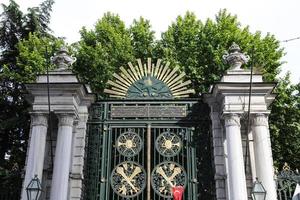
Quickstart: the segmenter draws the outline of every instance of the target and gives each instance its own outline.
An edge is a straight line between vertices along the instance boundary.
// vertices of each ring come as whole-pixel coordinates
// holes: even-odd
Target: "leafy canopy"
[[[220,79],[229,66],[225,64],[222,59],[223,54],[233,42],[236,42],[244,52],[248,52],[251,56],[252,62],[245,66],[246,68],[255,63],[256,68],[262,72],[266,81],[274,81],[280,70],[280,59],[283,55],[283,51],[280,47],[279,41],[277,41],[273,35],[268,34],[263,38],[260,32],[252,33],[249,31],[249,27],[242,27],[238,21],[237,17],[230,14],[225,10],[221,10],[217,15],[215,21],[209,19],[204,23],[198,20],[194,14],[189,12],[183,17],[179,16],[174,23],[170,26],[166,32],[162,34],[162,39],[160,42],[160,48],[162,53],[162,57],[165,57],[173,63],[181,66],[183,71],[185,71],[194,84],[195,89],[199,92],[207,92],[209,86]]]
[[[85,26],[80,32],[81,34],[81,39],[78,44],[75,45],[77,61],[74,66],[73,70],[81,75],[82,79],[93,87],[94,91],[99,92],[104,90],[107,81],[117,69],[117,67],[124,65],[133,59],[133,54],[132,56],[133,49],[131,45],[131,40],[129,32],[126,28],[124,22],[120,19],[118,15],[114,15],[110,13],[106,13],[95,25],[95,30],[86,30]]]

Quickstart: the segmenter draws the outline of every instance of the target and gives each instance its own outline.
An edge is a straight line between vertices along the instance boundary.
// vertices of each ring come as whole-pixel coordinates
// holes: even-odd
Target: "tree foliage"
[[[154,31],[151,30],[151,28],[150,21],[140,17],[139,20],[134,20],[132,25],[130,26],[129,30],[131,38],[131,44],[133,48],[133,54],[135,58],[138,58],[145,59],[149,57],[153,57],[154,56],[155,46],[156,45],[155,40]]]
[[[281,79],[277,85],[276,90],[277,96],[272,106],[272,111],[270,115],[270,126],[272,147],[274,162],[275,166],[281,169],[285,162],[289,164],[292,169],[300,169],[300,119],[300,97],[299,93],[300,89],[300,83],[294,85],[290,84],[289,75],[285,76],[287,77]]]
[[[76,53],[77,61],[74,66],[74,70],[79,73],[85,82],[91,85],[96,92],[103,91],[103,90],[108,79],[111,78],[113,73],[117,71],[117,67],[124,65],[133,59],[131,41],[129,31],[125,27],[124,22],[120,20],[119,16],[110,13],[106,13],[103,18],[98,21],[95,26],[95,30],[88,30],[84,28],[80,31],[81,35],[81,39],[77,45]]]
[[[283,55],[283,51],[280,47],[279,43],[273,35],[268,34],[263,38],[260,32],[252,33],[249,31],[249,27],[242,27],[238,21],[237,17],[230,14],[225,10],[221,10],[216,16],[215,21],[210,19],[203,23],[197,19],[193,13],[188,13],[183,17],[179,16],[175,21],[162,36],[161,44],[160,46],[163,57],[182,67],[182,70],[186,72],[188,76],[192,81],[197,92],[207,92],[209,86],[220,79],[229,66],[223,62],[222,57],[231,44],[236,41],[244,52],[248,52],[255,62],[256,66],[264,75],[265,80],[270,81],[274,81],[279,72],[279,67],[281,64],[280,59]],[[250,63],[244,67],[248,68],[254,62]]]
[[[51,9],[53,2],[52,0],[46,0],[38,7],[28,9],[28,13],[23,13],[19,8],[18,4],[14,1],[10,0],[8,5],[2,4],[3,11],[0,15],[0,172],[1,176],[0,184],[6,187],[17,187],[11,184],[21,184],[20,174],[12,179],[4,178],[11,175],[16,175],[16,171],[20,172],[23,168],[26,151],[26,144],[28,136],[30,120],[28,112],[29,105],[25,100],[24,94],[26,90],[23,82],[33,80],[32,72],[36,73],[36,70],[42,71],[43,65],[38,61],[45,58],[41,58],[40,54],[42,53],[41,49],[32,49],[35,47],[39,37],[51,37],[48,26],[49,22]],[[24,55],[26,43],[29,51],[27,55]],[[10,159],[5,159],[5,154],[10,154]],[[9,183],[6,181],[13,181]]]

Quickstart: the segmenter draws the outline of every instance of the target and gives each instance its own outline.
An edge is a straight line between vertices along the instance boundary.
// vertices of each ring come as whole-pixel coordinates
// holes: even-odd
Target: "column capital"
[[[267,128],[269,124],[268,123],[268,115],[263,113],[255,113],[257,114],[252,114],[251,119],[252,117],[251,121],[252,126],[267,126]]]
[[[223,118],[225,122],[225,126],[227,127],[228,126],[240,126],[240,119],[241,115],[237,113],[226,113],[222,115],[222,119]]]
[[[70,126],[72,127],[74,122],[75,114],[69,113],[65,113],[67,114],[57,114],[59,121],[59,126]]]
[[[47,128],[48,124],[48,114],[44,113],[33,113],[35,112],[31,113],[31,125],[34,126],[46,126]]]

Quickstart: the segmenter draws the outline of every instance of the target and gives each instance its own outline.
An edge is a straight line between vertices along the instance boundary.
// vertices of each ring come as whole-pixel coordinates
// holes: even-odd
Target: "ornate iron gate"
[[[291,200],[295,191],[297,184],[300,184],[300,174],[298,170],[293,171],[287,163],[285,163],[283,167],[282,171],[276,173],[277,192],[279,200]]]
[[[172,198],[171,187],[180,185],[185,188],[184,199],[192,200],[197,199],[196,154],[192,141],[194,126],[199,120],[193,115],[198,100],[188,101],[172,101],[164,100],[159,103],[151,102],[146,102],[118,101],[117,100],[110,102],[100,102],[94,105],[91,109],[91,115],[88,124],[89,133],[87,142],[88,150],[87,148],[86,189],[87,199],[115,200],[131,198],[137,200],[160,200]],[[149,113],[145,114],[142,108],[152,109],[156,110],[155,113]]]
[[[117,200],[121,199],[148,200],[163,200],[172,198],[171,189],[176,186],[181,186],[185,187],[184,200],[196,200],[198,193],[197,185],[196,156],[194,144],[192,140],[195,126],[198,130],[201,113],[198,109],[199,99],[183,99],[196,92],[189,88],[190,80],[184,81],[184,73],[178,74],[179,67],[169,67],[170,63],[161,64],[161,59],[152,65],[150,57],[144,65],[141,60],[137,59],[137,65],[128,62],[128,70],[120,66],[121,74],[113,74],[115,80],[107,82],[109,87],[104,90],[112,99],[99,101],[92,106],[88,127],[89,131],[87,143],[86,176],[86,199],[93,200]]]

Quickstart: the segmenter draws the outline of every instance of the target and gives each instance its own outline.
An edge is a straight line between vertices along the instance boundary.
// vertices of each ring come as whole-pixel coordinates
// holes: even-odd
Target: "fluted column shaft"
[[[50,197],[51,200],[66,200],[68,195],[68,185],[70,169],[71,158],[72,142],[72,133],[74,118],[74,114],[59,114],[58,117],[59,121],[57,139],[55,155],[53,174],[52,181]]]
[[[257,178],[261,181],[267,192],[266,200],[276,200],[277,198],[275,182],[274,177],[274,172],[272,155],[271,148],[270,136],[268,123],[268,119],[267,115],[263,114],[255,114],[252,118],[252,128],[254,144],[255,163],[256,169]]]
[[[227,144],[228,164],[229,187],[230,193],[230,200],[247,200],[247,192],[245,175],[243,154],[241,137],[240,124],[240,119],[239,115],[235,114],[226,114],[222,117],[224,117],[226,133]]]
[[[34,177],[36,174],[41,181],[42,178],[43,168],[45,153],[45,149],[47,133],[48,119],[47,114],[40,114],[34,113],[32,114],[31,115],[31,138],[30,138],[28,154],[26,166],[26,172],[24,182],[23,181],[22,200],[23,200],[27,199],[26,188],[29,183]]]

